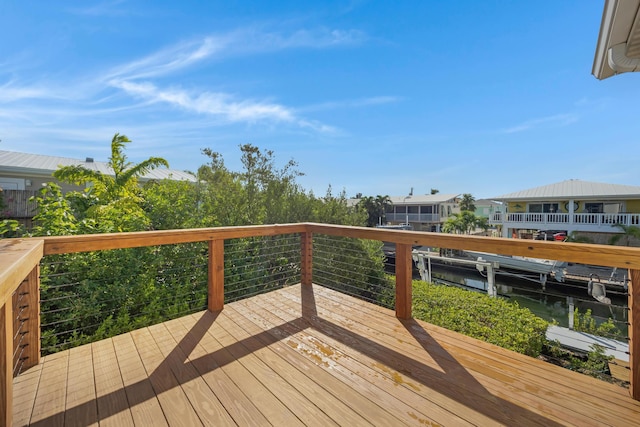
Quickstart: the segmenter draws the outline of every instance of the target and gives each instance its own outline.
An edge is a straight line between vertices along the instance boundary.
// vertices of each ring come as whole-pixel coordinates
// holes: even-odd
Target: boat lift
[[[450,264],[467,265],[474,265],[481,274],[486,270],[487,274],[487,294],[491,297],[497,297],[497,290],[495,282],[495,272],[499,267],[499,263],[495,261],[486,261],[481,258],[474,260],[470,260],[440,256],[428,251],[421,251],[413,250],[412,255],[414,262],[416,262],[422,280],[431,283],[432,281],[432,275],[431,260],[435,259],[442,262]]]

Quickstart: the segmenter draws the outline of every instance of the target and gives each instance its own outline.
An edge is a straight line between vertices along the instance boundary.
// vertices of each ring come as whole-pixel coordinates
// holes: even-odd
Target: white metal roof
[[[455,198],[459,196],[458,194],[441,194],[437,194],[404,196],[396,196],[390,197],[390,199],[394,205],[423,205],[443,203],[449,202],[453,202]]]
[[[42,155],[0,150],[0,172],[38,176],[51,176],[54,171],[60,166],[66,166],[81,165],[89,169],[97,171],[105,174],[113,174],[107,163],[98,161],[86,161],[63,157]],[[193,174],[183,171],[168,169],[160,167],[151,171],[144,176],[140,177],[140,181],[146,181],[154,179],[159,180],[165,179],[180,180],[195,182],[196,178]]]
[[[523,190],[495,197],[492,199],[501,201],[520,200],[545,200],[575,198],[586,199],[640,199],[640,187],[634,186],[600,183],[572,179],[553,184],[537,187],[531,189]]]

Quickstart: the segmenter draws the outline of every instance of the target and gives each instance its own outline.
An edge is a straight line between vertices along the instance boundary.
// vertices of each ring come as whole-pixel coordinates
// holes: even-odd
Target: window
[[[420,213],[423,214],[429,214],[433,213],[433,206],[421,206],[420,209]]]
[[[531,213],[555,213],[559,212],[559,203],[535,203],[527,205],[529,209],[528,212]]]
[[[408,206],[408,209],[410,214],[417,214],[419,211],[419,206]]]

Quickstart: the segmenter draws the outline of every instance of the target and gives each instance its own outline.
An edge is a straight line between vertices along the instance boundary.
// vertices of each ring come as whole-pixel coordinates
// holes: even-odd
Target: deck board
[[[396,319],[394,312],[315,285],[311,287],[297,285],[226,305],[220,313],[201,312],[45,357],[42,362],[14,379],[14,425],[77,425],[168,425],[172,426],[223,425],[390,425],[522,425],[526,426],[589,425],[631,426],[640,424],[640,403],[631,399],[627,390],[418,321]]]

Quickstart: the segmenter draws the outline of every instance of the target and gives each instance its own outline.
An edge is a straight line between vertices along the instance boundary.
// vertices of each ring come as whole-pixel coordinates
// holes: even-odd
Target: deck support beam
[[[402,319],[410,319],[412,315],[412,246],[409,244],[396,243],[396,258],[395,262],[396,278],[396,305],[395,303],[396,317]]]
[[[312,273],[313,247],[312,232],[304,232],[300,234],[301,244],[301,285],[312,285]]]
[[[629,337],[630,385],[630,393],[633,399],[640,401],[640,270],[635,270],[631,269],[629,273],[630,282],[628,292],[628,305],[630,309],[629,320]]]
[[[222,311],[224,305],[224,240],[221,239],[208,240],[208,310],[212,312]]]

